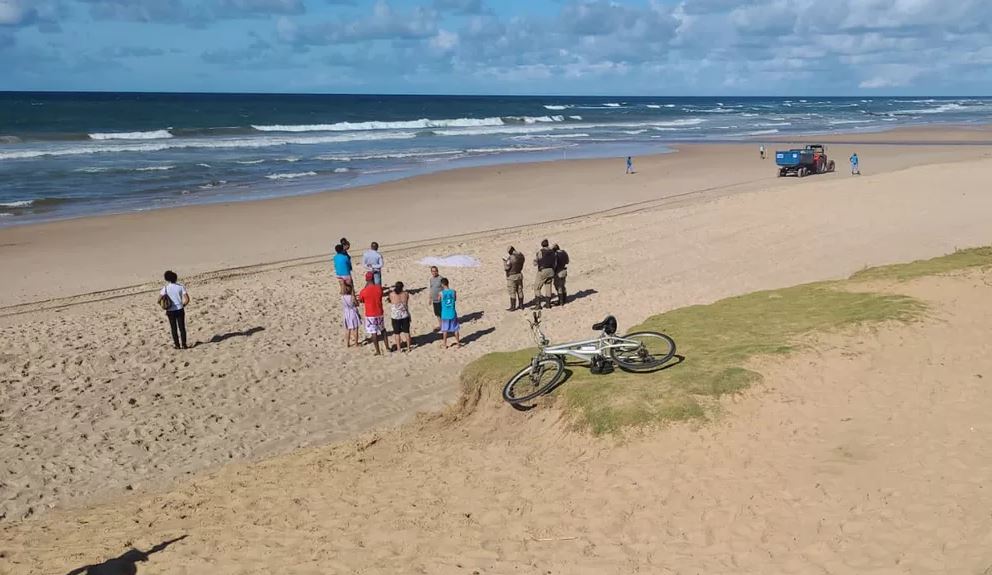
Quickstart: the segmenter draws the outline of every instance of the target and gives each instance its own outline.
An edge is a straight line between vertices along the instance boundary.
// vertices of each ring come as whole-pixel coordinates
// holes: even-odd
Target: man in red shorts
[[[375,283],[375,274],[370,271],[365,274],[366,285],[358,295],[358,301],[364,303],[365,315],[365,331],[372,340],[375,347],[375,355],[381,355],[379,337],[385,333],[383,297],[383,288]]]

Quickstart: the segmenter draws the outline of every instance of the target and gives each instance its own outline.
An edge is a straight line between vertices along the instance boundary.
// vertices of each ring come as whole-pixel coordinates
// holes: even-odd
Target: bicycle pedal
[[[614,365],[612,361],[601,358],[597,358],[592,361],[590,368],[590,372],[598,375],[609,374],[614,371]]]

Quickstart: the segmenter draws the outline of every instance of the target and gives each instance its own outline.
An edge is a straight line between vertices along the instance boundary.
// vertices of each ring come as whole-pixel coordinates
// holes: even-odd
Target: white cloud
[[[433,37],[429,40],[430,46],[436,50],[443,52],[447,52],[452,50],[459,44],[459,38],[458,34],[442,29]]]
[[[28,14],[28,10],[23,6],[20,0],[0,0],[0,26],[15,26],[21,24],[26,18]]]

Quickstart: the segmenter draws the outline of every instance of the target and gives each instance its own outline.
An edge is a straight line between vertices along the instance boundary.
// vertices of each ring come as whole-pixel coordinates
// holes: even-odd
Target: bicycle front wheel
[[[676,350],[675,342],[667,335],[656,332],[637,332],[623,336],[622,340],[627,340],[610,349],[611,357],[622,370],[637,373],[647,373],[659,370],[663,367],[674,357]]]
[[[516,374],[506,384],[503,389],[503,399],[512,404],[529,401],[546,393],[556,385],[564,373],[564,361],[558,356],[546,356],[537,359]]]

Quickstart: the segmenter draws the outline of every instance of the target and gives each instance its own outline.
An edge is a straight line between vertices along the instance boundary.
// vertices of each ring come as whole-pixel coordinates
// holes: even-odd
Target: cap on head
[[[508,254],[512,254],[511,255],[515,252],[515,248],[512,246],[511,245],[508,249]]]
[[[557,243],[552,246],[552,249],[556,251],[560,250],[560,248],[558,244]]]
[[[375,276],[373,272],[369,271],[370,272],[366,272],[365,276],[366,282],[370,282],[374,281]]]
[[[549,243],[547,239],[543,239],[541,243],[541,247],[547,248],[549,245]]]

